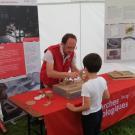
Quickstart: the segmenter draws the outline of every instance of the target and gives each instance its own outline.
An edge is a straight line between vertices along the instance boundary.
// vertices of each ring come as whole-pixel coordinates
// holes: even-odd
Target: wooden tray
[[[129,78],[135,78],[135,74],[133,72],[129,71],[115,71],[107,73],[114,79],[119,79],[124,78],[122,79],[126,78],[124,79]]]
[[[54,92],[55,92],[67,98],[75,98],[80,96],[81,94],[81,90],[83,82],[82,80],[78,81],[73,81],[75,82],[72,81],[62,82],[53,86],[53,88]]]

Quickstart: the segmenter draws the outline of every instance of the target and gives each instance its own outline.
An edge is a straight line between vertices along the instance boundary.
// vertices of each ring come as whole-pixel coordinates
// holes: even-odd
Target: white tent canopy
[[[38,0],[39,25],[40,35],[41,57],[43,57],[43,53],[44,49],[50,45],[59,43],[61,40],[62,36],[66,33],[74,33],[77,37],[78,38],[77,47],[76,54],[77,52],[77,64],[79,68],[82,68],[82,60],[85,55],[91,52],[95,52],[101,55],[101,56],[104,62],[104,31],[105,5],[104,0],[45,0],[47,1],[42,0]],[[135,72],[135,66],[134,61],[127,62],[113,63],[107,63],[103,62],[103,64],[102,68],[100,72],[101,73],[107,72],[115,70],[130,70],[134,72]]]
[[[104,2],[106,0],[37,0],[37,3],[40,4],[40,3],[44,4],[49,3],[54,3],[52,4],[57,3],[70,2],[70,3],[77,2]]]

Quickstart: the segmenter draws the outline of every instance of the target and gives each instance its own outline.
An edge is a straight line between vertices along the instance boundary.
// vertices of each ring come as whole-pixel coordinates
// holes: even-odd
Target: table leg
[[[27,116],[28,118],[28,135],[33,135],[31,133],[33,129],[33,133],[34,132],[38,135],[47,135],[47,131],[46,131],[44,123],[44,119],[40,118],[35,118],[28,114]],[[39,128],[39,131],[32,127],[35,121],[35,124],[36,122]],[[32,122],[32,120],[33,120],[33,121]]]
[[[30,119],[31,121],[31,117],[28,113],[27,118],[28,116],[28,135],[31,135],[31,124]]]
[[[42,120],[40,120],[40,135],[47,135],[45,134],[44,121]]]

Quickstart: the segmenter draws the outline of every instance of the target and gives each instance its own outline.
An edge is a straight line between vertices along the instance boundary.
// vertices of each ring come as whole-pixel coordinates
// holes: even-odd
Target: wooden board
[[[77,81],[79,80],[75,81],[70,81],[62,82],[53,86],[53,88],[54,92],[55,92],[67,98],[75,98],[80,96],[81,92],[81,90],[83,82],[82,80]]]
[[[135,74],[133,72],[129,71],[115,71],[107,73],[114,79],[125,79],[130,78],[128,79],[132,78],[135,78]]]

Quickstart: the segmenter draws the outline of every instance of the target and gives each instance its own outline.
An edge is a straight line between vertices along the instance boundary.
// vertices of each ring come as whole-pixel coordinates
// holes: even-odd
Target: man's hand
[[[85,83],[89,78],[87,72],[83,69],[81,70],[80,71],[80,77]]]
[[[70,72],[69,74],[68,72],[68,77],[73,79],[79,77],[79,73],[75,72]]]

